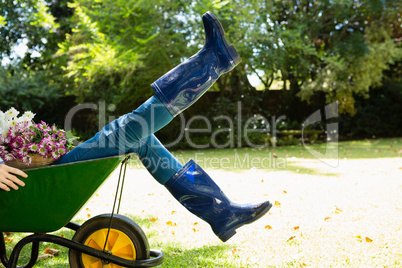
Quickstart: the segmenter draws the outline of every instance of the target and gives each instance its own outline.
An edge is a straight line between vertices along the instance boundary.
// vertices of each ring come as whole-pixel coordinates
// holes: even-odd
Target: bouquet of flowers
[[[51,126],[42,121],[41,123],[34,123],[33,119],[35,114],[30,111],[25,112],[22,116],[18,117],[19,113],[14,107],[4,112],[0,111],[0,157],[9,164],[16,161],[20,161],[26,166],[31,166],[32,159],[41,156],[41,158],[50,160],[45,164],[49,164],[54,161],[55,161],[72,149],[72,142],[67,138],[64,130],[58,129],[55,125]]]

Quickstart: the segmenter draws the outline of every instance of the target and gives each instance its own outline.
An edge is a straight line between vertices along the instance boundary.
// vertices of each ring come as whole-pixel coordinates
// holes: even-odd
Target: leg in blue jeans
[[[221,75],[233,69],[241,60],[234,47],[228,45],[222,26],[216,17],[212,13],[208,12],[202,16],[205,32],[205,43],[203,48],[197,53],[161,77],[151,85],[156,94],[136,110],[119,118],[106,126],[91,139],[85,142],[60,159],[57,163],[63,163],[96,158],[133,152],[137,153],[144,164],[154,177],[165,186],[176,199],[193,214],[208,222],[217,236],[225,242],[236,233],[236,229],[258,219],[268,212],[272,205],[269,201],[255,204],[243,205],[233,203],[221,190],[202,168],[192,160],[183,166],[159,143],[153,134],[172,120],[172,118],[189,107],[203,95]]]
[[[181,169],[182,165],[159,141],[152,133],[160,129],[172,120],[172,116],[156,96],[153,96],[131,113],[125,115],[115,120],[105,127],[92,138],[81,144],[60,159],[56,164],[66,163],[86,160],[131,153],[136,153],[144,165],[155,179],[159,182],[163,184]]]

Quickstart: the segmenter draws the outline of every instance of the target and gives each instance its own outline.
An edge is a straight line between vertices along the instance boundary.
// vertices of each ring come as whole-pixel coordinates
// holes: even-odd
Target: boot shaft
[[[172,115],[175,116],[190,106],[202,96],[214,83],[221,75],[233,69],[241,60],[234,47],[227,44],[223,29],[216,17],[212,13],[208,12],[203,16],[204,27],[206,36],[206,41],[204,47],[197,53],[161,77],[151,85],[156,94]]]

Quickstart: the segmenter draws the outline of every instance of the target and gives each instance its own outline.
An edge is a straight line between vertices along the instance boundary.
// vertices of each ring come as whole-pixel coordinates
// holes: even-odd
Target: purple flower
[[[51,152],[58,150],[57,149],[57,147],[55,143],[53,142],[49,142],[47,146],[47,149]]]
[[[18,141],[14,140],[11,144],[11,145],[13,148],[17,148],[21,145],[20,144]]]
[[[48,138],[43,138],[39,144],[39,145],[41,148],[45,148],[49,143],[50,142]]]
[[[40,147],[37,152],[39,153],[37,154],[44,156],[45,158],[48,154],[48,150],[46,148],[42,147]]]
[[[50,130],[50,129],[48,125],[43,121],[41,121],[41,124],[38,124],[39,129],[45,132],[51,131]]]
[[[22,147],[18,149],[18,155],[20,158],[27,155],[28,153],[28,148],[26,147]]]
[[[60,158],[61,156],[59,152],[60,151],[55,150],[57,151],[52,152],[52,158],[56,160]]]
[[[60,139],[65,139],[66,135],[64,131],[58,131],[56,134],[59,140]]]
[[[44,157],[52,156],[54,159],[58,159],[65,154],[71,149],[71,142],[67,140],[65,132],[59,129],[54,125],[50,126],[45,122],[41,121],[41,123],[36,124],[29,120],[30,121],[15,117],[13,122],[9,124],[8,130],[0,134],[0,157],[6,161],[12,161],[16,159],[21,159],[26,165],[30,165],[31,161],[31,157],[27,154],[30,152],[36,153]]]
[[[33,143],[28,146],[28,147],[31,152],[38,152],[39,148],[39,146],[37,144]]]
[[[4,157],[4,160],[7,161],[12,161],[16,158],[10,153],[8,155],[7,153]]]
[[[27,166],[31,165],[31,160],[32,160],[30,156],[29,155],[25,155],[27,156],[22,157],[22,162]]]
[[[8,135],[12,138],[14,138],[18,136],[18,129],[13,127],[10,127],[10,130]]]
[[[58,151],[61,156],[66,154],[67,153],[67,149],[64,147],[58,147]]]

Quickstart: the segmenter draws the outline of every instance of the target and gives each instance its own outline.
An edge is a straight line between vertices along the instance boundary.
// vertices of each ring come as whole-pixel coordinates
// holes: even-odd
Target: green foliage
[[[2,16],[0,16],[0,26],[3,27],[7,24],[6,19]]]
[[[104,100],[108,104],[116,104],[115,115],[130,111],[153,93],[149,84],[200,49],[205,41],[201,18],[203,13],[210,10],[219,18],[226,32],[227,40],[235,46],[242,58],[242,63],[231,72],[221,77],[211,90],[220,91],[230,105],[219,100],[210,103],[222,114],[233,116],[229,111],[241,100],[248,111],[244,111],[247,116],[262,115],[267,116],[257,91],[249,82],[248,76],[256,75],[263,84],[257,89],[263,91],[266,98],[273,86],[283,88],[283,105],[277,115],[284,114],[291,120],[302,121],[304,115],[296,108],[301,100],[309,101],[315,107],[323,107],[325,103],[339,101],[339,113],[352,114],[359,112],[356,98],[368,98],[372,88],[381,86],[386,77],[392,77],[392,81],[401,81],[398,67],[390,70],[390,66],[399,66],[402,58],[400,1],[355,0],[293,1],[246,1],[202,0],[194,2],[183,0],[107,0],[103,1],[81,0],[39,1],[5,0],[0,3],[0,60],[9,59],[11,64],[3,72],[17,81],[23,73],[22,81],[33,80],[44,83],[44,88],[55,87],[58,94],[76,96],[79,102],[96,102]],[[15,48],[20,44],[26,44],[27,50],[20,60],[15,53]],[[14,101],[25,101],[22,95],[14,100],[13,106],[25,105]],[[38,100],[28,100],[29,103],[41,101],[42,96],[38,92]],[[21,68],[20,74],[15,76],[12,69]],[[167,132],[174,133],[175,121]],[[258,140],[266,137],[254,137]]]
[[[183,57],[191,56],[186,47],[188,42],[185,37],[190,33],[189,29],[184,28],[179,14],[185,9],[184,4],[178,1],[107,1],[97,2],[82,0],[70,6],[75,8],[75,17],[77,25],[72,34],[68,35],[66,41],[60,45],[59,55],[66,55],[70,57],[66,70],[68,76],[74,78],[74,85],[69,88],[69,93],[78,96],[80,101],[97,101],[101,99],[114,103],[118,103],[117,112],[122,113],[135,107],[130,106],[138,99],[142,99],[153,94],[149,84],[180,62]]]
[[[60,68],[64,63],[64,58],[55,58],[54,54],[58,48],[57,44],[65,39],[65,33],[70,31],[70,23],[69,18],[71,17],[73,10],[67,7],[68,0],[63,0],[57,1],[47,0],[35,1],[31,0],[27,1],[17,0],[5,0],[0,2],[0,26],[0,60],[8,59],[10,63],[16,65],[23,61],[23,67],[32,71],[43,70],[53,70],[54,75],[59,75],[61,70]],[[23,54],[21,59],[15,51],[17,46],[24,49],[18,52]]]
[[[331,1],[253,1],[245,3],[241,1],[220,2],[198,1],[194,9],[200,13],[210,9],[216,13],[223,23],[230,40],[234,43],[242,56],[245,73],[258,75],[267,92],[275,80],[283,80],[284,110],[288,117],[297,118],[297,112],[292,109],[297,96],[304,100],[318,102],[317,93],[325,92],[325,102],[339,101],[339,113],[355,113],[354,100],[355,95],[368,96],[368,88],[380,85],[385,70],[394,62],[402,59],[402,48],[395,42],[394,38],[400,38],[400,20],[400,3],[392,1]],[[251,92],[244,76],[241,77],[242,92]],[[225,77],[233,80],[232,74]],[[222,83],[218,84],[222,90]]]
[[[386,81],[382,87],[375,88],[371,89],[369,93],[372,96],[368,100],[361,97],[356,97],[356,103],[357,113],[353,116],[347,116],[347,115],[340,117],[340,128],[346,137],[370,137],[395,137],[402,136],[402,130],[400,126],[402,125],[402,119],[400,115],[402,114],[402,108],[400,104],[402,101],[402,87],[401,83]]]
[[[49,123],[61,123],[62,117],[57,104],[59,104],[59,100],[63,93],[58,87],[58,84],[50,81],[44,72],[36,72],[31,74],[19,68],[12,69],[12,72],[3,68],[0,68],[0,95],[2,96],[0,99],[0,110],[7,111],[10,107],[14,107],[20,111],[31,111],[37,114],[34,120],[45,120]],[[55,104],[55,105],[49,106],[50,103]]]
[[[324,71],[319,73],[314,81],[307,84],[301,93],[302,99],[309,99],[314,92],[319,91],[325,91],[327,98],[327,102],[340,101],[339,112],[352,114],[356,113],[355,100],[355,96],[369,97],[369,88],[381,85],[384,71],[388,69],[390,65],[395,63],[396,60],[402,59],[402,49],[397,46],[385,29],[376,25],[366,28],[366,39],[368,43],[368,52],[360,57],[352,57],[353,61],[346,61],[335,63],[330,63],[324,67]]]

